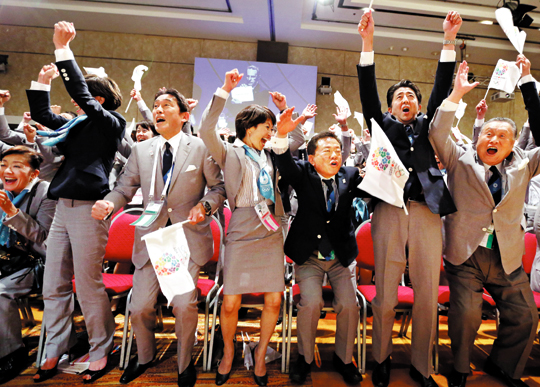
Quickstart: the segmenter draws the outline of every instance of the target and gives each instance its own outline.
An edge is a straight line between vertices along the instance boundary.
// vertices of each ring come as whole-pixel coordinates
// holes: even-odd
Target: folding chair
[[[205,301],[205,322],[203,352],[203,371],[208,371],[207,363],[209,366],[208,353],[208,336],[210,307],[213,305],[214,309],[217,310],[217,302],[212,303],[217,297],[218,284],[221,267],[219,258],[223,252],[224,231],[218,219],[213,215],[211,225],[214,247],[214,253],[210,261],[218,262],[215,280],[205,279],[199,279],[197,283],[198,297],[198,302]],[[123,370],[129,362],[133,340],[133,333],[130,327],[130,314],[129,306],[133,292],[130,292],[127,299],[124,323],[124,329],[122,341],[122,346],[119,369]],[[162,322],[161,306],[166,305],[166,300],[160,300],[161,294],[158,298],[158,317]],[[227,225],[230,218],[230,211],[226,207],[224,212],[225,218],[225,224]],[[214,310],[214,317],[216,313]]]

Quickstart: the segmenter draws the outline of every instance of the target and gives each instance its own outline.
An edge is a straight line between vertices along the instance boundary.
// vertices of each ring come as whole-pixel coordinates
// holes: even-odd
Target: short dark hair
[[[329,138],[333,138],[339,142],[341,149],[342,147],[342,143],[338,136],[334,133],[330,131],[325,131],[314,135],[309,141],[307,145],[307,154],[310,155],[314,155],[316,150],[318,146],[318,141],[322,139]]]
[[[154,102],[159,96],[167,94],[173,96],[176,100],[179,107],[180,113],[189,112],[189,106],[185,97],[177,90],[173,88],[168,88],[166,89],[160,89],[155,95]]]
[[[135,129],[136,128],[139,126],[140,126],[148,130],[151,130],[154,136],[158,136],[159,134],[155,128],[154,124],[151,122],[147,120],[142,120],[135,125]]]
[[[14,154],[21,155],[25,156],[30,166],[33,170],[40,170],[40,166],[43,161],[42,155],[34,150],[25,146],[19,145],[8,149],[2,152],[0,156],[0,160],[3,160],[6,156]]]
[[[247,130],[250,128],[266,122],[269,118],[271,120],[273,127],[276,123],[276,118],[273,112],[267,107],[259,105],[253,104],[246,107],[240,111],[237,115],[235,119],[236,137],[242,140],[245,138]]]
[[[489,120],[484,123],[480,131],[481,134],[483,130],[486,125],[493,122],[503,122],[509,124],[511,127],[514,135],[514,139],[518,138],[517,137],[517,128],[515,122],[511,119],[503,117],[497,117]]]
[[[100,77],[95,75],[87,74],[85,78],[90,94],[94,97],[103,97],[105,100],[102,105],[104,109],[113,111],[117,109],[121,106],[122,102],[122,95],[118,85],[114,80],[108,77]]]
[[[421,104],[422,96],[420,90],[416,84],[409,80],[402,79],[401,81],[393,85],[388,89],[387,94],[387,102],[388,108],[391,108],[394,94],[396,90],[403,87],[412,89],[415,94],[419,104]]]

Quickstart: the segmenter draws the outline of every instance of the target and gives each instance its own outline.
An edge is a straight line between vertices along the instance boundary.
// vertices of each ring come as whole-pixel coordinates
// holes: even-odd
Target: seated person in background
[[[524,248],[524,228],[523,205],[529,180],[540,173],[540,150],[525,151],[515,146],[516,130],[514,122],[507,118],[493,118],[483,125],[476,145],[459,146],[449,137],[455,112],[462,97],[477,85],[468,83],[468,66],[465,61],[459,67],[452,92],[435,113],[429,132],[429,140],[448,173],[448,187],[459,211],[445,216],[445,269],[450,288],[450,306],[448,316],[448,328],[455,365],[448,380],[448,386],[465,386],[470,369],[470,356],[478,329],[482,321],[482,296],[485,289],[491,294],[500,313],[500,321],[497,336],[484,368],[485,372],[499,379],[508,386],[528,386],[520,378],[523,372],[535,338],[538,321],[538,313],[528,278],[522,267],[522,256]],[[520,54],[517,61],[523,68],[521,89],[533,133],[536,137],[540,136],[540,100],[530,73],[530,62]]]
[[[18,375],[27,365],[28,350],[23,343],[21,333],[21,324],[18,306],[16,299],[30,293],[34,287],[34,283],[42,280],[34,277],[36,263],[36,259],[44,259],[46,248],[45,244],[56,208],[56,202],[47,198],[48,183],[39,179],[41,155],[25,146],[16,146],[2,152],[0,159],[0,178],[4,185],[4,191],[0,191],[0,254],[10,253],[12,257],[22,257],[19,261],[7,261],[2,257],[0,269],[0,384],[4,383]]]

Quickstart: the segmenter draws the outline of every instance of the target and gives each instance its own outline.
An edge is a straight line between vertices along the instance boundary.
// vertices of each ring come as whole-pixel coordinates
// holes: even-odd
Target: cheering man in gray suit
[[[493,118],[483,125],[476,147],[472,145],[457,146],[450,137],[452,122],[460,99],[479,83],[469,84],[467,63],[463,62],[459,67],[453,91],[437,110],[430,127],[429,138],[435,151],[448,171],[448,185],[458,211],[445,217],[446,240],[445,249],[446,270],[450,287],[449,332],[454,360],[454,368],[449,378],[449,386],[465,386],[469,370],[470,354],[481,319],[482,297],[484,287],[491,295],[500,313],[500,322],[498,334],[486,363],[484,370],[510,386],[527,386],[520,378],[532,347],[538,322],[538,314],[527,276],[522,267],[522,256],[524,249],[524,228],[523,205],[528,183],[532,177],[540,173],[540,150],[525,151],[515,146],[516,127],[513,121],[507,118]],[[516,62],[523,67],[521,88],[533,133],[537,138],[540,121],[540,100],[530,73],[530,62],[521,54]]]
[[[225,191],[220,168],[209,155],[207,149],[199,138],[187,135],[181,131],[184,124],[189,118],[188,105],[185,98],[175,89],[159,90],[156,95],[153,112],[155,127],[161,135],[138,144],[134,147],[123,172],[120,176],[116,188],[102,200],[96,202],[91,215],[97,219],[104,219],[131,201],[138,188],[142,188],[144,206],[149,205],[150,197],[159,198],[163,192],[167,192],[158,216],[148,228],[136,228],[132,261],[136,268],[133,281],[133,292],[129,307],[132,314],[132,325],[137,340],[138,356],[131,361],[119,381],[124,384],[128,383],[144,373],[154,359],[156,352],[154,332],[156,313],[155,305],[159,290],[159,284],[145,245],[140,237],[166,226],[187,220],[184,230],[191,254],[188,269],[196,286],[200,269],[213,255],[213,247],[209,216],[222,204],[225,198]],[[191,356],[197,323],[197,287],[192,292],[175,296],[171,302],[176,320],[176,333],[178,340],[178,386],[195,386],[196,372]],[[153,179],[156,188],[150,193]],[[169,187],[164,188],[171,173]]]

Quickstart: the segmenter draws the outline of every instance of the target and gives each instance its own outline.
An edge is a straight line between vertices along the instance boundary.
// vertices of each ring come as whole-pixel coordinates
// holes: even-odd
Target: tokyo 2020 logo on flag
[[[161,276],[165,276],[170,275],[175,273],[181,269],[181,260],[177,258],[172,253],[166,252],[155,262],[154,268],[157,274]]]

